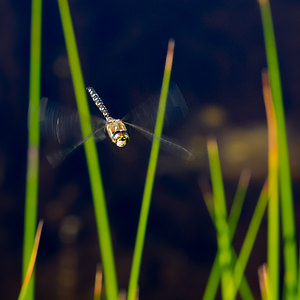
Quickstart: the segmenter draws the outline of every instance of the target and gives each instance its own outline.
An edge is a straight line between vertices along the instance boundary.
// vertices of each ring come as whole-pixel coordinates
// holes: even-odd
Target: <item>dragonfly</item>
[[[91,116],[92,132],[84,138],[81,134],[80,121],[78,113],[71,112],[53,104],[46,98],[42,98],[40,108],[40,119],[42,127],[42,131],[44,135],[53,137],[62,148],[46,157],[50,163],[54,168],[58,165],[72,152],[86,141],[93,136],[96,142],[103,140],[107,136],[117,147],[124,148],[128,143],[130,138],[127,126],[136,129],[149,139],[158,138],[153,132],[137,124],[140,123],[148,124],[148,127],[154,124],[155,118],[153,111],[155,106],[154,102],[150,102],[146,105],[144,104],[122,119],[112,118],[103,101],[93,87],[87,87],[86,89],[94,103],[100,111],[103,117],[95,116]],[[160,140],[160,146],[166,150],[188,160],[192,158],[193,154],[189,150],[163,136],[159,138]],[[187,111],[187,107],[177,86],[173,85],[171,95],[176,95],[170,98],[170,92],[168,99],[173,100],[173,104],[184,116]],[[131,115],[134,123],[126,121]],[[168,114],[165,123],[168,123]]]

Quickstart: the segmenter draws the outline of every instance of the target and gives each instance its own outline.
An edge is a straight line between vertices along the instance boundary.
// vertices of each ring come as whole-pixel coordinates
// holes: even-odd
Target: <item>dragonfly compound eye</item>
[[[113,135],[113,139],[112,139],[115,144],[119,147],[123,147],[127,144],[129,140],[129,136],[127,132],[128,131],[118,131]]]

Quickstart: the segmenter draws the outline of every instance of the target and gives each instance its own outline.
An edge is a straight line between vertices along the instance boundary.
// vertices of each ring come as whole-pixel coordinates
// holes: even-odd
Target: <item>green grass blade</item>
[[[96,273],[95,276],[94,293],[94,300],[99,300],[101,299],[102,287],[102,269],[100,265],[97,265]]]
[[[236,227],[238,222],[248,186],[250,177],[249,171],[243,171],[240,178],[239,183],[237,188],[228,220],[229,227],[231,236],[230,241],[231,242],[234,236]],[[210,273],[209,279],[208,279],[203,297],[203,300],[210,300],[216,297],[217,290],[221,274],[219,266],[219,258],[217,254]],[[203,180],[200,184],[203,196],[208,210],[214,224],[215,226],[214,209],[212,202],[213,198],[208,186],[207,186]],[[243,277],[240,288],[240,292],[243,299],[254,300],[252,293],[248,284],[247,280]],[[233,265],[235,262],[237,257],[234,249],[232,246],[232,255]]]
[[[221,273],[219,265],[219,259],[218,254],[217,254],[211,270],[209,278],[206,285],[205,291],[203,295],[203,300],[211,300],[216,298],[217,291],[220,279]],[[240,294],[242,299],[247,300],[254,300],[254,297],[247,281],[245,277],[243,276],[240,287],[239,288]],[[233,247],[231,248],[232,254],[232,260],[233,264],[237,261],[237,256]]]
[[[259,286],[260,286],[261,298],[263,300],[272,300],[269,298],[268,291],[268,272],[266,264],[264,264],[258,268]]]
[[[37,229],[33,247],[30,258],[29,264],[26,272],[18,299],[19,300],[24,300],[28,291],[29,283],[33,273],[36,260],[37,253],[39,245],[41,233],[43,225],[43,221],[40,221]]]
[[[280,256],[279,258],[280,245],[279,238],[280,234],[279,223],[280,225],[279,212],[279,197],[278,174],[278,158],[277,135],[275,115],[268,75],[267,72],[263,72],[262,75],[264,100],[266,111],[268,127],[268,182],[269,180],[268,193],[269,200],[268,209],[268,254],[267,258],[269,279],[270,283],[270,292],[274,300],[279,300],[279,268]]]
[[[118,299],[118,289],[116,273],[113,255],[113,251],[111,238],[106,207],[105,198],[95,141],[92,138],[87,140],[84,144],[90,180],[97,226],[100,247],[102,259],[103,270],[107,295],[107,300],[114,300]],[[83,136],[88,136],[92,130],[90,119],[87,97],[81,69],[77,47],[69,8],[67,0],[58,0],[59,7],[63,28],[72,77],[79,115],[81,120],[81,128]]]
[[[298,291],[297,300],[300,300],[300,246],[297,247],[299,247],[299,251],[298,258],[299,259],[298,264]]]
[[[217,144],[215,139],[209,139],[207,143],[208,153],[212,184],[215,214],[215,222],[217,231],[217,235],[219,258],[219,266],[221,270],[222,299],[227,300],[233,299],[233,294],[235,289],[234,284],[231,267],[232,263],[232,259],[230,237],[230,231],[229,226],[227,222],[227,214],[225,196],[222,175],[218,152]]]
[[[234,270],[234,277],[236,288],[238,289],[246,267],[253,247],[257,234],[265,212],[268,200],[267,184],[265,184],[262,191],[257,204],[253,215],[243,244],[237,261]]]
[[[241,298],[241,299],[246,300],[253,300],[255,299],[253,295],[249,285],[247,281],[245,276],[243,276],[241,282],[239,289],[240,294]],[[237,257],[235,253],[234,252],[233,259],[233,263],[235,263],[237,259]]]
[[[274,105],[277,125],[278,150],[279,162],[279,178],[280,186],[281,202],[283,237],[284,243],[283,248],[284,254],[285,274],[284,278],[286,289],[286,300],[295,299],[297,291],[297,250],[295,236],[295,230],[294,209],[291,178],[288,151],[283,101],[280,76],[274,32],[270,5],[268,0],[261,0],[259,1],[262,20],[267,62],[270,80],[270,84],[272,93],[272,97]]]
[[[39,156],[40,133],[39,126],[39,103],[41,96],[40,88],[41,78],[41,42],[42,0],[32,0],[31,23],[31,34],[30,57],[30,70],[29,93],[28,127],[28,150],[27,167],[26,190],[25,210],[24,221],[23,262],[22,274],[24,279],[26,274],[30,259],[32,249],[34,242],[37,219],[38,191]],[[28,287],[26,299],[34,299],[34,276],[32,276]]]
[[[210,216],[213,224],[215,225],[214,205],[213,201],[213,197],[211,189],[206,179],[201,179],[203,180],[199,180],[199,186],[201,190],[205,205]]]
[[[249,183],[250,178],[250,174],[249,171],[245,170],[246,171],[243,171],[240,177],[239,183],[235,194],[232,206],[230,212],[228,220],[229,229],[230,229],[231,238],[232,240],[235,233],[235,232],[239,219],[244,202]]]
[[[162,132],[164,119],[165,110],[170,80],[172,66],[174,47],[174,41],[170,39],[169,43],[162,85],[160,98],[155,129],[154,133],[156,138],[153,138],[153,140],[147,172],[145,185],[137,233],[135,246],[128,290],[128,300],[135,300],[136,298],[141,261],[145,236],[148,218],[153,187],[159,151],[160,142],[159,138]]]

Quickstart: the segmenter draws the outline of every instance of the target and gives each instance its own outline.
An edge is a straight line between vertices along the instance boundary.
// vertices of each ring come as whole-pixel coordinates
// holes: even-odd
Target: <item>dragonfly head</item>
[[[121,130],[123,131],[117,131],[113,134],[112,139],[113,142],[119,147],[124,147],[129,141],[129,136],[126,130]]]
[[[129,139],[129,137],[126,126],[125,125],[122,121],[118,119],[110,118],[111,119],[107,120],[106,126],[106,130],[108,134],[108,135],[112,141],[114,143],[119,147],[123,147],[128,143]]]

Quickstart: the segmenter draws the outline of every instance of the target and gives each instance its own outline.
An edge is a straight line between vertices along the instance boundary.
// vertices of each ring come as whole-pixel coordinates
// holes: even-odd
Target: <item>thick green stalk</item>
[[[140,268],[144,243],[147,224],[151,200],[153,186],[154,182],[159,150],[160,142],[159,138],[162,132],[169,85],[171,73],[174,48],[174,41],[170,39],[169,43],[163,79],[156,123],[153,141],[151,150],[146,179],[138,227],[135,246],[128,290],[128,300],[135,300],[136,298]]]
[[[287,141],[285,121],[281,84],[279,68],[273,24],[270,6],[268,0],[259,0],[263,27],[263,29],[267,61],[268,68],[273,101],[275,110],[277,130],[279,165],[279,177],[281,201],[282,224],[284,245],[283,244],[284,255],[285,273],[284,280],[287,300],[293,300],[296,298],[297,290],[297,252],[295,236],[294,203],[293,203],[292,188]]]
[[[110,300],[118,300],[118,286],[114,261],[112,244],[109,226],[102,180],[96,145],[94,139],[90,137],[84,144],[93,198],[94,208],[98,232],[99,242],[100,246],[107,299]],[[67,50],[71,71],[76,100],[81,122],[81,127],[83,136],[87,136],[92,132],[86,92],[80,64],[79,58],[72,22],[69,8],[67,0],[58,0],[64,34]]]
[[[23,279],[25,277],[30,259],[34,243],[37,220],[38,190],[39,157],[39,145],[40,141],[39,122],[39,109],[40,93],[41,71],[41,36],[42,4],[42,0],[32,0],[31,25],[30,65],[29,99],[28,120],[28,150],[27,167],[26,190],[25,215],[24,220],[23,262]],[[29,282],[26,299],[34,299],[34,274]]]

